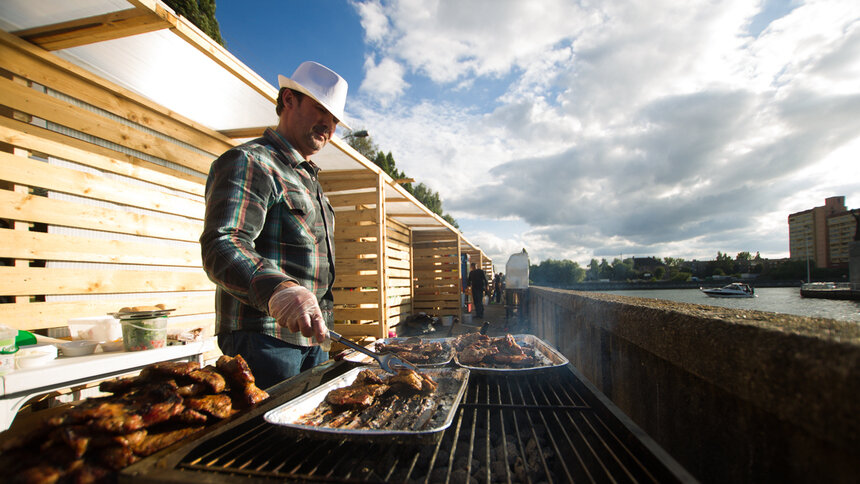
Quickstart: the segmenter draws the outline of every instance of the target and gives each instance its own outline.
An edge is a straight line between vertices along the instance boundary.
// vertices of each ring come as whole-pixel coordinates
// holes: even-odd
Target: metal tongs
[[[385,353],[383,354],[377,353],[355,343],[334,331],[328,330],[329,336],[332,340],[340,343],[375,359],[383,370],[392,374],[397,374],[396,367],[405,368],[421,373],[416,366],[395,356],[396,355]]]

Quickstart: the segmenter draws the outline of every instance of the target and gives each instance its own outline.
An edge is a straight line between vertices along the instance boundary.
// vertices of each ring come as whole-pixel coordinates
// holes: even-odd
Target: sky
[[[860,208],[860,2],[853,0],[794,1],[790,0],[665,1],[567,0],[218,0],[216,14],[228,50],[276,87],[278,74],[289,76],[300,62],[313,59],[340,73],[350,85],[345,114],[352,129],[367,129],[379,148],[392,154],[400,171],[440,193],[444,210],[456,219],[464,236],[492,258],[499,272],[510,255],[527,249],[532,265],[547,259],[570,259],[585,267],[592,258],[667,257],[704,260],[744,251],[770,258],[788,257],[788,214],[823,205],[825,197],[844,196],[847,208]]]

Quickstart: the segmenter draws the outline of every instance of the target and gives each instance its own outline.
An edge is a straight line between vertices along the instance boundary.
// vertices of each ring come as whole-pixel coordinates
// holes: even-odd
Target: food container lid
[[[121,320],[136,319],[145,319],[161,317],[169,315],[170,312],[175,311],[175,309],[160,309],[162,310],[137,311],[106,313],[109,315]]]

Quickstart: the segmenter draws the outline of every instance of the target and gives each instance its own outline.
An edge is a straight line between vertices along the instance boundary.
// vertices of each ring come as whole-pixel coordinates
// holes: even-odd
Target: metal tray
[[[472,366],[463,364],[459,361],[458,354],[455,354],[454,359],[455,363],[460,367],[468,369],[472,372],[482,374],[512,374],[521,375],[530,373],[539,372],[569,364],[569,360],[555,349],[536,336],[527,334],[512,335],[518,344],[526,344],[533,347],[536,351],[536,355],[544,365],[539,366],[520,368],[509,368],[478,366]]]
[[[429,343],[434,342],[439,342],[448,347],[448,350],[440,360],[445,360],[433,363],[421,363],[409,362],[420,368],[436,368],[448,366],[453,359],[455,351],[453,347],[453,342],[454,338],[434,338],[412,337],[395,337],[380,339],[366,346],[369,350],[376,351],[376,343],[388,344],[405,342],[410,339],[417,338]],[[343,357],[344,360],[365,364],[374,364],[374,360],[368,356],[353,351]]]
[[[450,426],[468,383],[469,371],[461,368],[427,369],[421,371],[435,380],[439,384],[435,394],[441,400],[434,414],[428,423],[426,428],[418,431],[377,429],[345,429],[306,425],[296,423],[302,416],[315,410],[324,400],[329,391],[347,386],[353,382],[360,371],[368,369],[379,374],[386,373],[378,368],[358,367],[305,393],[264,414],[265,420],[286,430],[305,437],[344,439],[373,442],[426,443],[435,443],[441,438],[443,431]]]

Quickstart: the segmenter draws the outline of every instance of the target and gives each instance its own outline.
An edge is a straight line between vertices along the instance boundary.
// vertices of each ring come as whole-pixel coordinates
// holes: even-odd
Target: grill
[[[314,386],[315,382],[287,380],[288,389],[265,404],[210,430],[178,448],[171,448],[123,470],[120,482],[271,482],[292,480],[318,482],[486,482],[550,482],[696,482],[692,477],[594,388],[571,365],[528,376],[471,375],[467,391],[452,424],[436,443],[412,446],[390,443],[366,443],[298,438],[286,430],[264,422],[262,414]],[[316,382],[324,381],[354,366],[340,361]]]

